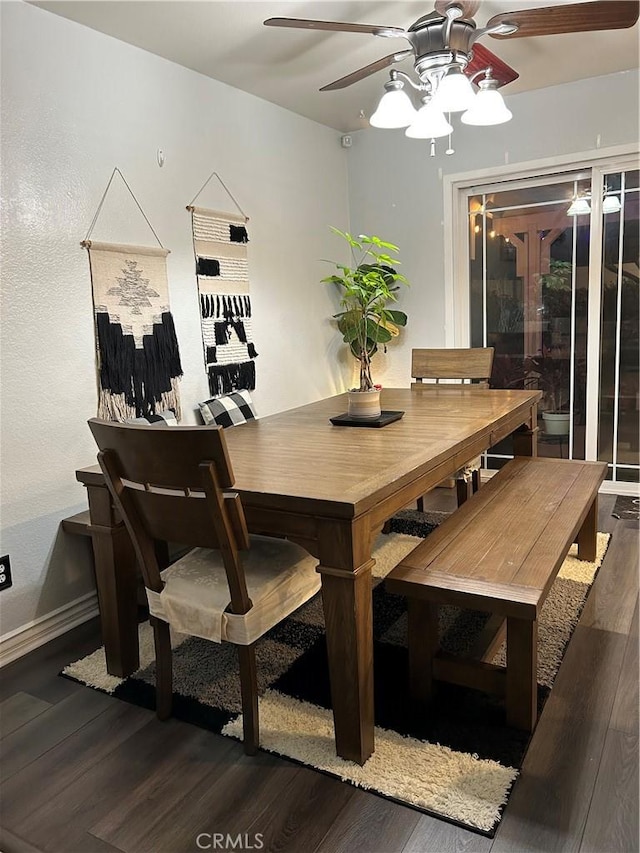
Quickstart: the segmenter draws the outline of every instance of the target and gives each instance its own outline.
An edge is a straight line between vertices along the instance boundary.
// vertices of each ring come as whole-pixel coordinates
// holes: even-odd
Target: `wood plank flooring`
[[[94,649],[100,636],[95,619],[3,669],[0,678],[0,852],[7,853],[185,853],[200,849],[197,844],[212,844],[213,833],[242,837],[243,844],[281,853],[516,853],[527,851],[575,851],[579,853],[638,853],[638,522],[611,518],[614,496],[601,496],[599,529],[615,534],[542,715],[501,825],[493,841],[265,753],[246,758],[239,743],[174,720],[159,724],[153,713],[120,702],[57,676],[62,666]],[[455,497],[450,490],[437,489],[425,499],[425,509],[448,509]]]

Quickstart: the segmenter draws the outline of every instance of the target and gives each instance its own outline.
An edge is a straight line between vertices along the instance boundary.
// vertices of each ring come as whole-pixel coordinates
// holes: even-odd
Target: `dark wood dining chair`
[[[449,385],[471,384],[481,389],[488,389],[493,363],[494,347],[479,348],[412,349],[411,376],[415,380],[412,384],[412,389],[419,389],[421,384],[426,381],[438,383],[445,379]],[[479,459],[474,459],[461,468],[455,476],[457,492],[458,505],[468,498],[469,482],[473,492],[477,491],[479,484]],[[423,497],[419,497],[417,503],[418,511],[424,511]]]
[[[248,534],[241,498],[233,489],[234,475],[221,426],[176,427],[164,429],[90,419],[89,426],[99,448],[98,460],[115,504],[130,535],[143,576],[154,635],[156,662],[156,708],[159,719],[169,718],[172,706],[172,660],[170,629],[214,641],[234,643],[238,649],[245,752],[253,755],[259,746],[258,700],[255,643],[261,636],[312,597],[320,588],[320,576],[315,570],[318,561],[299,546],[287,540]],[[161,572],[153,540],[169,541],[190,547],[189,552]]]

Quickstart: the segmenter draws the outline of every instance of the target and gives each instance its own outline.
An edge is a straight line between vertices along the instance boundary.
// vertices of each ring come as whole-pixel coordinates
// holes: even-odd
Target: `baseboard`
[[[97,593],[93,591],[84,595],[44,616],[38,618],[30,623],[0,637],[0,667],[7,665],[75,627],[98,615]]]

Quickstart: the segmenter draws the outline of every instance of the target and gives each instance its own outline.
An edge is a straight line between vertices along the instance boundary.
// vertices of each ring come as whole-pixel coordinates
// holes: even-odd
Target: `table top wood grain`
[[[382,389],[382,409],[404,410],[404,418],[379,429],[333,426],[328,419],[347,410],[347,395],[343,394],[255,420],[226,430],[225,435],[235,474],[235,488],[240,492],[245,504],[292,511],[327,514],[337,517],[355,517],[409,483],[450,460],[452,471],[475,454],[478,442],[488,447],[495,442],[491,439],[520,417],[526,422],[532,406],[541,396],[539,391],[477,389],[472,387],[425,384],[411,389]],[[103,483],[98,466],[78,471],[78,479],[87,485]]]
[[[523,419],[540,395],[539,391],[475,390],[432,385],[417,389],[384,389],[381,398],[382,409],[404,410],[403,419],[378,429],[333,426],[328,419],[347,410],[347,395],[341,395],[261,419],[227,431],[226,436],[236,479],[236,487],[250,503],[263,503],[273,506],[276,495],[332,503],[336,514],[358,515],[406,482],[423,474],[449,457],[465,455],[465,448],[484,435],[490,444],[489,437],[501,424],[522,414]],[[472,457],[473,451],[462,462]]]

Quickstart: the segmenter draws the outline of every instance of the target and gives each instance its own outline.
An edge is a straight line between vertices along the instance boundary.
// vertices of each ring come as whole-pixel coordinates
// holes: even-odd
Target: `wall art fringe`
[[[255,359],[258,354],[252,341],[247,250],[248,235],[246,227],[247,217],[234,214],[222,213],[190,206],[196,267],[196,274],[199,294],[204,355],[210,393],[214,396],[242,389],[254,390],[255,386]]]
[[[85,241],[89,255],[95,315],[99,394],[98,417],[110,420],[122,421],[135,417],[147,417],[159,411],[173,410],[178,420],[181,416],[178,382],[182,372],[177,339],[169,304],[166,264],[168,250]]]

